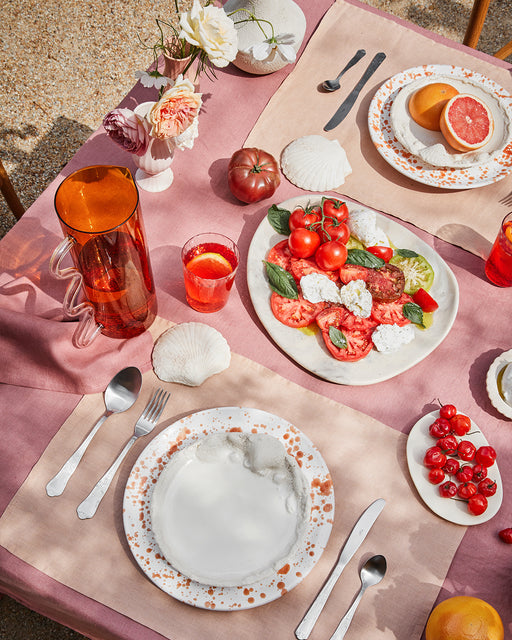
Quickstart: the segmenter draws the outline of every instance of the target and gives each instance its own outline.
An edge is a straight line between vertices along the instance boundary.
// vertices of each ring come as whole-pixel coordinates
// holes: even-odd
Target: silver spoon
[[[381,555],[375,555],[368,560],[361,569],[360,575],[362,586],[356,598],[350,608],[340,622],[330,640],[341,640],[345,636],[359,603],[365,591],[369,586],[373,586],[379,583],[386,573],[387,565],[385,557]]]
[[[323,90],[331,92],[338,90],[340,88],[340,84],[339,80],[345,72],[357,63],[366,53],[365,49],[360,49],[347,64],[343,70],[339,74],[336,79],[332,80],[325,80],[322,84]]]
[[[104,421],[112,414],[122,412],[130,408],[136,400],[139,394],[142,382],[142,376],[140,370],[135,367],[127,367],[116,374],[105,389],[104,396],[106,410],[79,447],[64,464],[60,471],[49,481],[46,487],[47,495],[51,497],[61,495],[65,488],[70,478],[76,469],[88,446]]]

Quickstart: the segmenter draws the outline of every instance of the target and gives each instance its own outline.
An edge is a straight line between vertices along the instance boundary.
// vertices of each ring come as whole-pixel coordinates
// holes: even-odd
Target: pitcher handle
[[[53,253],[50,259],[49,266],[50,273],[57,279],[70,279],[63,302],[63,309],[66,314],[71,317],[78,317],[79,321],[73,337],[73,344],[78,348],[88,347],[101,331],[104,326],[96,322],[94,316],[94,307],[90,302],[84,301],[77,304],[77,298],[81,290],[83,283],[83,275],[74,267],[61,268],[61,262],[71,249],[76,241],[72,236],[66,236],[59,244]]]

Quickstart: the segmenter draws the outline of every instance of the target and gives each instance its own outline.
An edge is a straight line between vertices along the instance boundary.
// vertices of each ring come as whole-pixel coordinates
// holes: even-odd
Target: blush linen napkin
[[[448,64],[472,70],[484,75],[512,94],[511,65],[482,54],[472,55],[467,48],[450,46],[448,41],[423,30],[408,28],[407,24],[356,2],[337,0],[325,15],[292,72],[271,99],[246,140],[244,146],[262,148],[279,158],[284,148],[295,139],[307,135],[321,135],[331,140],[337,140],[345,150],[353,171],[336,191],[367,206],[393,215],[480,256],[486,256],[508,209],[501,201],[512,192],[512,175],[485,187],[463,190],[448,190],[421,184],[401,174],[384,160],[373,145],[368,129],[368,113],[371,100],[381,85],[397,74],[414,67],[427,64]],[[372,58],[380,50],[388,56],[365,86],[345,120],[330,132],[323,132],[324,126],[358,81]],[[361,48],[366,49],[367,55],[343,76],[340,90],[329,94],[318,89],[322,81],[334,77],[355,52]]]
[[[358,568],[369,556],[378,553],[386,555],[389,569],[382,583],[368,592],[351,628],[354,637],[419,639],[430,611],[466,529],[438,518],[424,507],[410,480],[405,459],[406,436],[370,417],[292,383],[268,369],[234,353],[229,368],[196,388],[161,382],[151,370],[144,375],[141,396],[129,412],[112,416],[95,438],[62,496],[53,499],[46,496],[45,485],[92,427],[104,408],[100,393],[84,397],[51,442],[0,519],[0,544],[13,554],[58,581],[168,638],[193,639],[201,637],[218,638],[289,638],[325,580],[355,522],[368,505],[381,496],[387,504],[358,552],[344,571],[311,636],[312,640],[329,637],[359,588]],[[334,524],[326,549],[315,567],[298,586],[275,601],[249,610],[230,612],[208,611],[181,603],[160,590],[138,568],[126,542],[122,517],[123,492],[132,466],[150,439],[141,439],[131,450],[93,519],[82,521],[76,516],[77,507],[132,434],[134,424],[155,387],[161,386],[171,391],[171,397],[155,435],[184,416],[203,409],[220,406],[243,406],[263,409],[287,419],[309,437],[324,458],[333,480],[335,500]],[[159,318],[151,330],[155,336],[171,325]]]

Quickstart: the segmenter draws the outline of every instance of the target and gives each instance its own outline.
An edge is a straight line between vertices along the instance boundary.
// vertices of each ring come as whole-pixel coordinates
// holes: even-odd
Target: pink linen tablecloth
[[[509,320],[512,309],[510,291],[495,288],[486,281],[481,259],[419,230],[417,234],[440,253],[455,273],[461,293],[458,316],[449,335],[436,351],[415,367],[395,378],[369,387],[342,387],[316,378],[299,367],[273,344],[253,310],[247,287],[244,261],[227,308],[206,318],[188,308],[184,299],[179,261],[179,249],[190,236],[201,231],[221,231],[238,241],[242,255],[246,257],[250,241],[270,202],[245,206],[233,199],[226,184],[226,166],[233,151],[240,147],[269,99],[290,69],[265,77],[250,77],[230,67],[218,73],[218,81],[200,80],[205,102],[195,149],[178,154],[174,162],[175,183],[166,194],[141,193],[142,207],[158,292],[159,314],[173,321],[204,321],[219,329],[228,338],[233,351],[272,370],[293,383],[359,411],[406,435],[420,415],[436,407],[436,398],[456,404],[462,412],[470,414],[499,452],[505,495],[503,505],[497,517],[485,524],[469,528],[455,556],[438,599],[461,593],[482,597],[498,608],[508,632],[512,633],[512,605],[510,593],[510,549],[498,540],[497,531],[512,524],[512,467],[510,423],[492,408],[485,391],[485,373],[496,355],[510,348]],[[2,482],[0,486],[0,511],[4,511],[52,439],[81,398],[79,394],[17,386],[3,379],[0,396],[4,426],[0,451]],[[69,588],[0,548],[0,589],[31,607],[93,638],[131,638],[155,640],[159,635],[111,609]],[[52,207],[52,195],[63,176],[59,177],[0,244],[0,249],[11,254],[14,248],[40,274],[47,266],[28,243],[35,228],[53,239],[61,236]],[[133,167],[131,158],[112,144],[100,128],[65,169],[65,174],[88,164],[111,162]],[[308,36],[330,4],[326,0],[316,3],[300,2],[308,18]],[[123,102],[126,107],[154,97],[152,93],[137,86]],[[301,193],[284,179],[272,201],[279,202]],[[122,366],[133,364],[132,353]],[[44,249],[51,252],[53,245],[47,241]],[[147,362],[145,347],[139,359]],[[109,368],[107,380],[116,368]]]

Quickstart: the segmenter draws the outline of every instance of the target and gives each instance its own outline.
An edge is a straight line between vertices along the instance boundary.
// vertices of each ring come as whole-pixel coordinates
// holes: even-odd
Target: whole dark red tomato
[[[323,200],[323,212],[325,216],[334,218],[339,221],[343,222],[347,220],[349,216],[348,208],[345,202],[332,198]]]
[[[297,207],[291,214],[289,218],[289,222],[290,232],[298,228],[305,228],[321,220],[321,211],[320,207],[306,207],[305,209],[301,207]]]
[[[495,481],[489,479],[485,479],[478,483],[478,492],[487,497],[493,496],[496,492],[497,488],[497,485]]]
[[[468,503],[468,508],[469,512],[473,515],[480,515],[487,509],[488,503],[486,497],[481,494],[477,493],[470,497]]]
[[[477,488],[475,484],[471,482],[465,482],[458,486],[457,495],[461,498],[467,500],[477,493]]]
[[[318,225],[318,231],[323,242],[326,242],[332,240],[336,240],[341,243],[346,244],[350,236],[350,231],[348,226],[344,222],[340,222],[333,219],[325,218],[322,226]]]
[[[424,466],[431,468],[441,468],[445,465],[447,460],[446,455],[442,451],[440,447],[434,446],[429,448],[426,452],[424,459]]]
[[[446,463],[443,467],[443,470],[448,474],[453,475],[457,473],[459,471],[460,465],[459,461],[454,458],[449,458]]]
[[[467,434],[471,427],[471,422],[470,418],[464,415],[460,414],[455,414],[450,420],[451,425],[453,433],[459,436],[463,436]]]
[[[445,404],[447,405],[442,405],[439,411],[440,417],[449,420],[455,416],[457,412],[457,411],[456,407],[452,404]]]
[[[460,458],[465,461],[472,461],[475,457],[476,449],[475,445],[471,442],[467,440],[462,440],[458,445],[457,449],[457,453]]]
[[[320,238],[317,233],[308,229],[298,228],[291,232],[290,236],[288,238],[288,245],[294,257],[301,258],[307,258],[312,256],[316,251],[320,244]]]
[[[337,241],[331,241],[325,242],[318,247],[314,256],[317,264],[322,270],[329,271],[339,269],[346,261],[348,253],[345,245]]]
[[[499,534],[500,539],[506,543],[511,544],[512,544],[512,528],[507,528],[500,531]]]
[[[228,185],[233,195],[242,202],[249,203],[257,202],[272,196],[280,183],[280,173],[278,163],[272,155],[260,149],[254,148],[241,148],[233,154],[228,165]]]
[[[481,466],[489,467],[493,465],[496,459],[496,452],[493,447],[489,446],[482,446],[476,451],[475,458],[477,463],[483,465]]]
[[[442,418],[438,418],[430,425],[429,430],[430,435],[436,438],[442,438],[450,433],[450,429],[451,429],[449,421]]]
[[[394,252],[391,247],[382,246],[371,246],[366,248],[367,251],[378,257],[382,259],[387,263],[393,256]]]
[[[457,493],[457,485],[451,481],[447,481],[439,486],[439,492],[442,497],[450,498],[455,496]]]
[[[430,482],[433,484],[440,484],[445,478],[445,473],[442,469],[438,468],[431,468],[428,474],[429,483]]]

